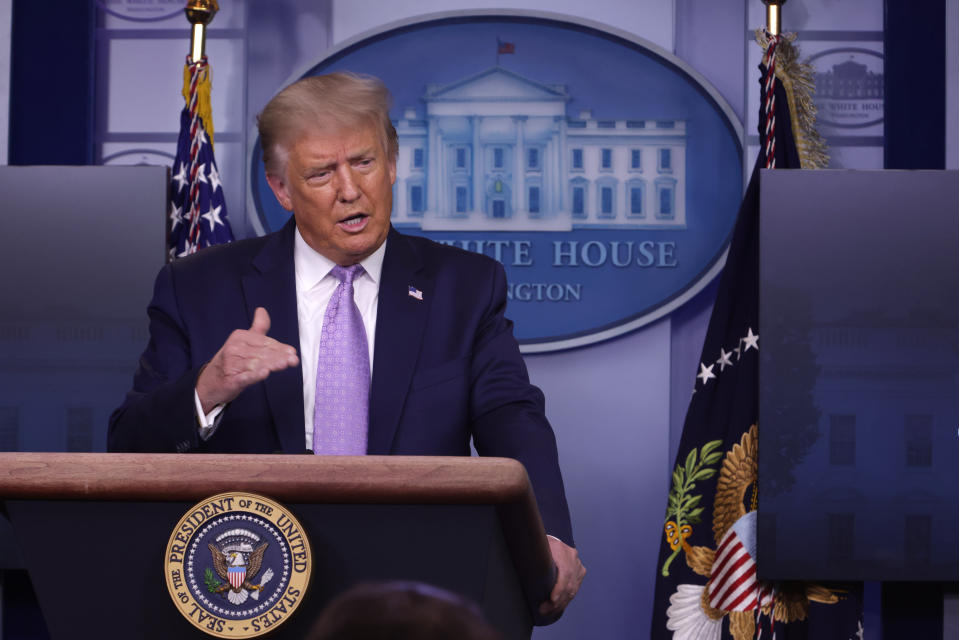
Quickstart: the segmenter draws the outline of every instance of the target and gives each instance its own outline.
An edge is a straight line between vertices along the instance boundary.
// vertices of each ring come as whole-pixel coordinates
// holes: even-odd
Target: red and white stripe
[[[191,117],[190,134],[191,138],[190,157],[190,207],[186,217],[190,223],[190,253],[196,252],[198,242],[200,213],[199,208],[199,183],[197,175],[201,168],[199,161],[199,151],[204,133],[202,129],[198,112],[198,85],[201,77],[208,67],[207,59],[205,56],[198,61],[194,61],[188,56],[191,74],[188,109]]]
[[[228,567],[228,576],[230,584],[236,589],[238,589],[243,586],[246,574],[246,567]]]
[[[754,556],[755,546],[755,512],[751,512],[738,520],[727,532],[721,541],[712,566],[711,578],[707,587],[710,606],[721,611],[750,611],[772,604],[773,600],[772,586],[758,582]]]
[[[764,90],[763,111],[766,118],[765,136],[766,140],[765,147],[766,162],[765,168],[770,169],[776,167],[775,158],[775,78],[776,52],[781,36],[767,33],[768,44],[764,56],[763,63],[766,68],[766,75],[764,83]]]

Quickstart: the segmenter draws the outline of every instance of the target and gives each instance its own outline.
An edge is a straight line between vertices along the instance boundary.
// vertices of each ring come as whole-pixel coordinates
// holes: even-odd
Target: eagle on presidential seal
[[[224,582],[211,590],[216,594],[224,594],[231,603],[238,605],[244,603],[250,595],[256,600],[264,586],[273,576],[272,570],[268,568],[257,585],[253,582],[260,573],[263,563],[263,557],[269,543],[265,542],[254,548],[254,544],[259,543],[259,537],[249,531],[242,529],[235,529],[218,536],[216,540],[217,544],[208,543],[216,573]]]
[[[684,464],[679,464],[673,474],[673,488],[670,493],[665,534],[673,553],[665,562],[661,572],[663,576],[669,575],[669,565],[676,556],[683,552],[688,568],[707,579],[706,584],[679,584],[670,598],[666,627],[684,640],[719,640],[722,636],[722,621],[728,616],[730,633],[734,640],[748,640],[757,637],[756,610],[780,623],[806,620],[810,603],[835,604],[840,600],[840,591],[809,583],[780,583],[775,586],[759,581],[755,569],[756,527],[756,486],[758,479],[758,425],[753,424],[725,454],[719,450],[722,440],[711,441],[698,450],[691,451]],[[713,531],[716,548],[690,545],[687,540],[706,509],[699,506],[701,495],[693,495],[697,483],[713,477],[719,475],[713,506]],[[749,487],[753,489],[748,510],[746,504]],[[721,461],[718,469],[711,466]]]

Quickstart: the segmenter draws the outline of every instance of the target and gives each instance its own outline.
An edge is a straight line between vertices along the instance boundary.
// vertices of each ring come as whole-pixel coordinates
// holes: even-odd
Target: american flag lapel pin
[[[413,298],[419,301],[423,301],[423,292],[411,285],[408,288],[408,295]]]

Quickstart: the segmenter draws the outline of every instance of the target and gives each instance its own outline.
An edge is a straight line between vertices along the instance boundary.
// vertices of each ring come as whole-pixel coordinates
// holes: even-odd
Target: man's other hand
[[[273,372],[296,366],[300,363],[295,348],[277,341],[267,336],[270,326],[270,316],[264,308],[259,307],[255,309],[253,322],[249,330],[235,330],[201,372],[196,383],[196,390],[204,412],[208,413],[216,406],[230,402],[249,386],[265,379]]]
[[[539,614],[548,617],[559,616],[577,593],[586,573],[586,569],[580,559],[576,549],[553,537],[547,537],[552,557],[557,569],[557,579],[548,601],[542,603],[539,608]]]

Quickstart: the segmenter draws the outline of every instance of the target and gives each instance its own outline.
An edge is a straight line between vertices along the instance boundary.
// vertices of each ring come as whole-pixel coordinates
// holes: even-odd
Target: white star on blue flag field
[[[190,130],[190,113],[185,108],[181,113],[181,124],[176,155],[171,176],[168,250],[170,259],[180,258],[212,245],[230,242],[234,239],[227,215],[227,210],[220,177],[211,144],[200,119],[195,178],[191,183]],[[194,185],[197,190],[196,211],[191,213],[191,190]]]

